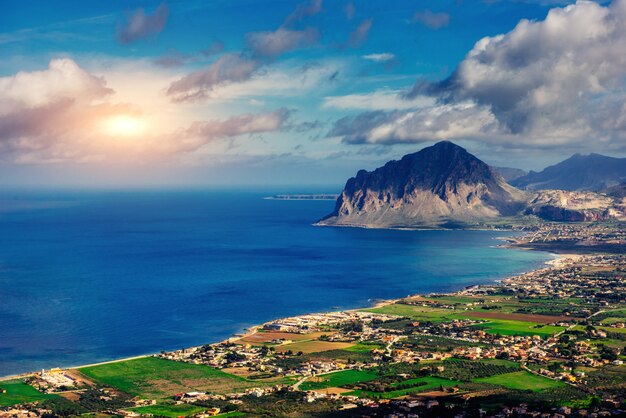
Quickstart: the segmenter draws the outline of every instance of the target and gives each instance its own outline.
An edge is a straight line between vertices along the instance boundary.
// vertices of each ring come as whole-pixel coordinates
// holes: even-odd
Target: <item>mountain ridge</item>
[[[569,158],[558,163],[544,168],[541,172],[531,171],[526,175],[511,180],[511,185],[528,190],[557,189],[571,191],[593,191],[598,192],[626,181],[626,158],[610,157],[595,153],[584,155],[577,153]]]

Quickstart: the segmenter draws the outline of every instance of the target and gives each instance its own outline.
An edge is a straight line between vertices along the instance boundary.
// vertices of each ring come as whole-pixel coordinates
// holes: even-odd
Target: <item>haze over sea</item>
[[[377,299],[401,297],[414,293],[457,290],[471,284],[483,283],[535,268],[551,257],[546,253],[496,248],[498,238],[512,233],[485,231],[415,231],[317,227],[311,224],[332,210],[334,201],[264,201],[263,197],[281,191],[152,191],[126,191],[2,192],[0,202],[0,376],[52,367],[77,365],[219,341],[251,325],[293,314],[367,306]]]

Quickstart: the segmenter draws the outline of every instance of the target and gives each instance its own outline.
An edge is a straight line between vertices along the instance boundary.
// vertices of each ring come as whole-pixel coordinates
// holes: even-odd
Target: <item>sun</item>
[[[103,129],[108,135],[118,137],[131,137],[143,134],[145,127],[143,121],[137,117],[126,115],[117,115],[107,119],[103,123]]]

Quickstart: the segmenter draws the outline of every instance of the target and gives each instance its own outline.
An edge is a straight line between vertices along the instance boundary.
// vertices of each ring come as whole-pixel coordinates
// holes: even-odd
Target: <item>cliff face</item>
[[[411,226],[415,227],[473,223],[482,219],[489,219],[517,214],[523,209],[528,196],[524,193],[507,184],[494,170],[462,148],[450,142],[444,141],[413,154],[406,155],[400,161],[392,161],[371,172],[360,170],[355,177],[348,180],[344,189],[337,201],[334,212],[319,223],[326,225],[356,225],[378,227]]]

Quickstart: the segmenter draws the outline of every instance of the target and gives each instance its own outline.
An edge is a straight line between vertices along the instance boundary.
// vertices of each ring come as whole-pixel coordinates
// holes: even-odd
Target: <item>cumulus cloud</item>
[[[433,12],[427,8],[426,10],[420,11],[415,12],[411,20],[412,23],[419,23],[432,29],[439,29],[443,27],[448,26],[450,19],[450,14],[443,12]]]
[[[103,79],[90,74],[82,69],[72,59],[52,59],[45,71],[19,72],[13,76],[0,77],[0,115],[12,111],[18,108],[23,108],[40,106],[49,102],[69,97],[74,98],[82,103],[111,94],[113,90],[107,87]]]
[[[390,144],[408,142],[431,141],[453,138],[474,139],[495,138],[500,134],[497,122],[491,113],[479,106],[468,103],[460,104],[436,106],[407,112],[401,111],[373,111],[350,117],[345,117],[337,121],[328,136],[341,136],[345,143],[356,144],[371,143]]]
[[[317,40],[319,34],[317,29],[313,28],[309,28],[302,30],[292,30],[281,27],[275,31],[256,32],[250,33],[246,36],[246,43],[248,48],[252,51],[254,55],[258,56],[274,58],[287,52],[314,44]]]
[[[254,72],[258,69],[261,64],[256,60],[245,58],[235,54],[225,54],[206,68],[189,74],[171,83],[166,92],[175,102],[187,101],[200,99],[208,97],[211,91],[217,86],[229,83],[243,81],[249,79]]]
[[[359,48],[366,40],[373,24],[373,18],[363,20],[351,34],[348,41],[348,45],[353,48]]]
[[[362,58],[363,58],[370,61],[379,62],[387,62],[395,59],[395,55],[392,53],[373,53],[375,54],[371,54],[363,55]]]
[[[146,14],[143,8],[139,8],[129,16],[125,22],[118,27],[117,34],[117,38],[121,43],[126,44],[133,42],[137,40],[155,35],[159,33],[165,28],[169,15],[169,9],[164,2],[151,14]]]
[[[359,123],[360,119],[341,121],[333,131],[349,142],[382,142],[472,138],[514,145],[529,144],[539,147],[567,144],[582,144],[599,149],[626,149],[626,134],[624,130],[626,89],[626,6],[626,0],[615,0],[609,7],[586,1],[551,10],[543,21],[522,20],[511,32],[479,40],[450,77],[438,83],[419,82],[406,97],[410,99],[425,95],[437,98],[440,103],[430,108],[407,112],[377,115],[377,125]],[[464,123],[463,130],[445,115],[446,111]]]

